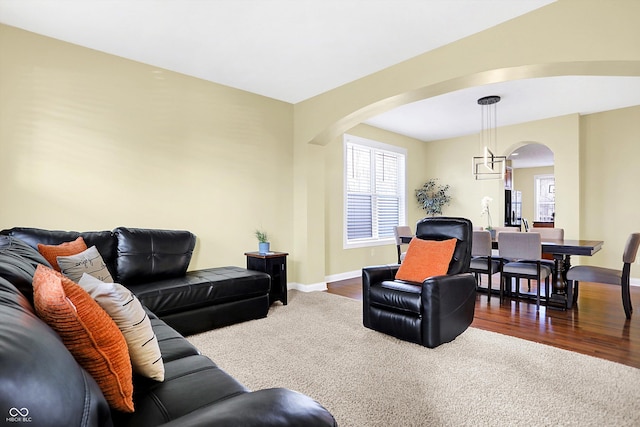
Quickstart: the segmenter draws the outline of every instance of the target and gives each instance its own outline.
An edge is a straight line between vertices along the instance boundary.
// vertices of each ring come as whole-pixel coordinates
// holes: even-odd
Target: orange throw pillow
[[[38,250],[40,253],[50,264],[56,271],[61,271],[57,261],[57,256],[69,256],[78,254],[88,249],[84,240],[80,235],[76,240],[70,242],[66,242],[59,245],[50,245],[38,244]]]
[[[133,399],[132,367],[125,338],[113,320],[91,297],[85,290],[61,274],[40,264],[36,270],[33,281],[34,291],[34,305],[38,316],[56,331],[67,348],[77,361],[96,381],[109,404],[119,411],[134,412]]]
[[[443,275],[447,273],[457,242],[457,238],[441,241],[425,240],[414,237],[410,243],[405,257],[396,275],[395,279],[416,282],[422,282],[429,277]]]

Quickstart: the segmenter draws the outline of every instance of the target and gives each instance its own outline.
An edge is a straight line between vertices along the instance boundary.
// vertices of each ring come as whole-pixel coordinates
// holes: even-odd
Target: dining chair
[[[470,267],[469,271],[474,274],[479,289],[481,274],[486,274],[488,277],[488,287],[487,291],[490,298],[492,289],[492,275],[500,271],[501,263],[501,259],[492,257],[492,242],[491,233],[487,230],[473,230]]]
[[[539,310],[541,295],[541,283],[543,278],[545,281],[545,298],[548,303],[549,293],[549,278],[552,274],[552,268],[541,260],[542,253],[541,236],[537,233],[505,232],[500,232],[498,250],[501,258],[505,259],[500,270],[501,279],[500,292],[500,298],[503,299],[503,295],[508,282],[510,287],[509,293],[511,293],[511,284],[514,278],[516,280],[515,289],[516,298],[519,298],[520,279],[536,280],[537,284],[536,288],[536,305]]]
[[[493,227],[493,229],[495,233],[496,239],[499,240],[499,237],[500,233],[505,232],[520,232],[520,227],[508,226],[504,226],[506,227]]]
[[[397,263],[401,264],[406,254],[406,250],[404,251],[401,249],[408,247],[408,243],[403,243],[400,237],[412,237],[413,235],[410,226],[394,226],[394,235],[396,243],[397,249]]]
[[[631,264],[635,262],[640,242],[640,233],[632,233],[627,240],[622,257],[623,265],[621,270],[607,268],[594,266],[574,266],[569,269],[567,273],[568,289],[573,289],[573,302],[577,302],[578,290],[578,285],[580,281],[617,285],[621,285],[622,302],[625,313],[627,319],[630,319],[633,311],[630,294],[630,272]]]
[[[533,227],[529,230],[532,232],[539,233],[542,241],[549,241],[564,240],[564,228],[540,227]],[[543,263],[545,263],[553,268],[553,276],[552,283],[555,288],[557,280],[557,272],[559,267],[558,260],[554,259],[553,255],[544,253],[542,255]]]
[[[529,230],[532,232],[539,233],[542,240],[564,240],[564,228],[537,227],[533,227]]]

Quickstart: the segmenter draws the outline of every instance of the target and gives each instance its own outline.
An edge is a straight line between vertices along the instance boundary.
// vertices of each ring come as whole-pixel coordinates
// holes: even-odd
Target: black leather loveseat
[[[151,311],[147,310],[161,353],[164,366],[164,381],[160,382],[133,374],[134,413],[124,413],[110,408],[94,378],[78,364],[57,333],[36,315],[31,301],[33,297],[31,283],[38,265],[50,266],[37,250],[17,237],[18,229],[0,236],[0,411],[11,425],[27,423],[40,426],[253,426],[336,426],[335,421],[329,412],[308,396],[283,388],[250,391],[202,354],[181,335]],[[150,298],[163,311],[171,314],[172,283],[176,286],[177,277],[167,277],[152,268],[151,273],[167,292],[168,302],[164,305],[156,299]],[[115,272],[127,264],[127,272],[146,271],[145,262],[135,262],[137,252],[133,251],[125,263],[115,263]],[[94,234],[86,234],[89,245],[100,243],[109,258],[109,232]],[[202,312],[196,307],[194,319],[198,319]],[[132,288],[145,285],[132,280]],[[115,233],[126,234],[131,230],[121,229]],[[167,259],[157,254],[162,266]],[[186,282],[203,280],[197,276]],[[114,278],[128,277],[115,273]],[[119,250],[116,244],[113,254]]]

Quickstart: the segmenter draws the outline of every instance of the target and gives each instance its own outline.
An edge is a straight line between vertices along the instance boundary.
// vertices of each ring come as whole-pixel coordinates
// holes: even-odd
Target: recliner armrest
[[[389,264],[391,265],[370,266],[362,269],[362,275],[363,291],[368,288],[372,284],[379,283],[383,281],[390,280],[394,280],[397,272],[400,266],[399,264]]]
[[[391,265],[370,266],[362,269],[362,283],[363,315],[363,324],[367,327],[371,327],[370,320],[370,287],[375,284],[390,280],[394,280],[397,272],[400,266],[399,264],[389,264]]]
[[[451,341],[471,324],[474,315],[476,294],[476,282],[472,273],[461,273],[456,275],[434,276],[424,281],[422,286],[423,322],[423,345],[432,348],[442,343]]]
[[[425,288],[436,286],[454,286],[454,290],[456,286],[470,286],[471,282],[473,282],[475,287],[475,279],[472,273],[463,273],[448,275],[433,276],[426,279],[423,283],[423,295],[424,297]]]

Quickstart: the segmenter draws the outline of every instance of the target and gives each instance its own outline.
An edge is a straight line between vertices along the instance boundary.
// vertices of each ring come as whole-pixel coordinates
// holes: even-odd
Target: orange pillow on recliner
[[[456,238],[449,239],[444,241],[426,240],[414,237],[410,243],[405,257],[396,275],[395,279],[416,282],[422,282],[429,277],[443,275],[447,273],[457,242]]]

